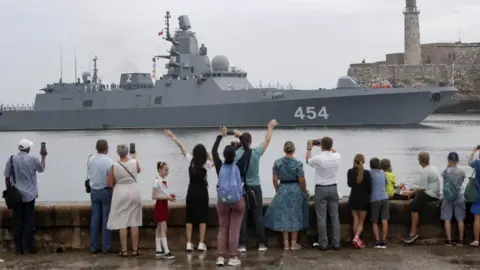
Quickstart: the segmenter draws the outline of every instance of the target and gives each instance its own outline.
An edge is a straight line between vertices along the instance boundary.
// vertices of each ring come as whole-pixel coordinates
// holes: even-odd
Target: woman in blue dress
[[[297,250],[302,248],[298,241],[298,232],[308,227],[308,203],[305,178],[304,176],[303,163],[293,157],[295,149],[293,142],[287,141],[284,145],[285,156],[275,161],[273,167],[273,184],[276,191],[276,194],[268,208],[265,214],[265,227],[271,230],[283,233],[284,247],[285,250]],[[291,243],[289,243],[289,234],[291,234]]]
[[[470,246],[475,247],[479,247],[480,245],[480,241],[479,243],[480,237],[480,199],[476,200],[478,201],[472,203],[471,206],[471,212],[474,216],[474,221],[473,228],[474,240],[470,245]],[[474,159],[474,157],[475,153],[479,150],[480,150],[477,145],[470,154],[468,164],[474,169],[474,173],[475,175],[477,192],[479,192],[480,194],[480,160],[478,159]],[[480,158],[480,153],[479,156]]]

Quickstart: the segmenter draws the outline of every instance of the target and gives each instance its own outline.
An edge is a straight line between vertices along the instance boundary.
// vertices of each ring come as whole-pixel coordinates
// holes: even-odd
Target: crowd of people
[[[178,146],[188,165],[189,181],[186,197],[186,251],[207,251],[205,237],[209,210],[208,176],[209,170],[214,168],[218,177],[217,190],[217,203],[219,225],[217,242],[218,246],[217,265],[241,265],[238,253],[246,251],[247,235],[247,217],[251,216],[255,225],[255,238],[259,252],[267,250],[265,228],[283,233],[284,250],[298,250],[303,247],[299,242],[299,233],[309,227],[309,199],[304,170],[304,163],[295,157],[296,146],[290,141],[285,142],[283,148],[285,155],[272,163],[272,183],[276,193],[264,214],[262,188],[259,175],[261,157],[269,146],[277,122],[273,120],[268,123],[265,139],[258,146],[253,146],[251,134],[221,127],[210,154],[202,143],[197,144],[190,153],[172,131],[166,129],[165,134]],[[428,152],[420,152],[417,159],[422,171],[414,189],[406,190],[403,184],[397,182],[390,159],[373,157],[369,161],[369,170],[365,169],[366,158],[361,154],[355,154],[353,164],[345,176],[351,191],[348,201],[353,220],[352,243],[355,248],[366,248],[365,243],[361,240],[366,217],[369,212],[376,248],[387,248],[390,200],[410,200],[411,228],[403,241],[409,245],[418,238],[419,217],[430,202],[441,200],[441,211],[440,220],[444,220],[446,245],[463,245],[464,225],[467,191],[472,204],[471,211],[474,216],[474,240],[469,246],[478,247],[480,232],[480,174],[468,178],[463,170],[457,167],[460,158],[455,151],[447,155],[447,168],[440,173],[431,164]],[[137,175],[142,171],[134,151],[124,144],[117,145],[118,162],[107,156],[109,148],[107,140],[97,140],[95,153],[88,158],[86,187],[91,197],[91,236],[90,251],[108,253],[112,250],[110,230],[119,230],[121,249],[118,255],[122,257],[138,256],[139,229],[142,225],[142,201],[137,183]],[[13,210],[15,226],[14,238],[16,251],[20,253],[35,253],[34,242],[34,215],[35,201],[38,196],[36,174],[45,170],[47,151],[42,147],[41,160],[29,154],[33,142],[23,138],[18,145],[19,152],[8,159],[4,173],[7,187],[4,197]],[[324,137],[317,140],[309,140],[306,144],[305,164],[314,169],[314,201],[318,238],[313,246],[321,250],[328,249],[327,214],[332,225],[331,246],[335,249],[340,249],[339,193],[336,187],[340,178],[337,174],[342,157],[333,147],[333,138]],[[152,199],[156,201],[154,209],[156,258],[175,259],[167,245],[167,226],[169,202],[176,202],[176,195],[170,191],[167,179],[170,167],[166,162],[160,161],[156,164],[157,174],[152,186]],[[480,171],[480,159],[473,158],[479,149],[475,147],[469,157],[468,164],[476,171]],[[450,222],[453,217],[457,220],[459,239],[452,240]],[[225,146],[221,158],[218,147],[225,136],[235,136],[235,140]],[[192,226],[199,226],[199,242],[196,248],[192,242]],[[127,251],[127,228],[130,228],[132,252]],[[469,181],[464,196],[461,191],[465,181]],[[15,192],[21,197],[20,201],[13,203]],[[320,153],[312,155],[314,147],[320,148]],[[97,244],[101,233],[101,247]]]

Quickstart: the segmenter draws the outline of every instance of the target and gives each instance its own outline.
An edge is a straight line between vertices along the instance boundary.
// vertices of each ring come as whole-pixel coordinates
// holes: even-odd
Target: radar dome
[[[85,84],[86,83],[87,83],[89,79],[91,76],[90,72],[86,71],[82,73],[82,78]]]
[[[222,55],[217,55],[212,59],[211,64],[213,71],[228,71],[229,67],[229,61],[227,57]]]

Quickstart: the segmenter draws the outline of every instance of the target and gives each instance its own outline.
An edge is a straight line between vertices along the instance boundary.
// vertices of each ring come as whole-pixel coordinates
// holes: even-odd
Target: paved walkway
[[[407,247],[400,245],[391,245],[387,250],[368,248],[361,250],[346,248],[339,251],[329,251],[323,252],[311,249],[285,253],[281,250],[276,249],[261,253],[254,251],[250,251],[246,254],[242,254],[242,267],[222,267],[226,269],[283,269],[287,270],[320,269],[405,269],[409,270],[416,269],[426,270],[431,269],[440,270],[480,269],[480,250],[468,247],[460,247],[430,246],[422,245]],[[175,252],[176,260],[172,261],[157,260],[153,256],[153,251],[144,250],[140,257],[120,258],[115,255],[91,255],[85,252],[71,252],[56,254],[42,254],[18,256],[10,253],[1,255],[5,262],[0,262],[0,269],[27,269],[36,270],[47,269],[51,270],[60,269],[97,269],[101,270],[116,269],[146,270],[151,269],[163,270],[168,269],[223,269],[215,266],[216,255],[213,250],[204,254],[196,252],[188,254],[179,251]]]

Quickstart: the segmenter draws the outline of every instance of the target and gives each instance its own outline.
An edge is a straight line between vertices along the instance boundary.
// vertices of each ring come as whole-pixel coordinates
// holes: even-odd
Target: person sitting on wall
[[[417,189],[406,191],[403,194],[409,197],[415,196],[411,203],[411,228],[409,234],[405,237],[404,242],[408,244],[413,243],[418,237],[417,229],[418,231],[419,213],[425,210],[429,203],[440,199],[440,183],[441,177],[437,170],[430,164],[430,157],[428,152],[420,152],[418,155],[418,161],[422,169]]]
[[[409,197],[402,194],[396,192],[396,189],[403,189],[401,188],[405,186],[403,184],[397,185],[396,176],[393,172],[393,171],[390,160],[388,159],[382,159],[381,162],[381,167],[384,172],[387,179],[386,189],[388,196],[390,200],[407,200],[410,198]]]

